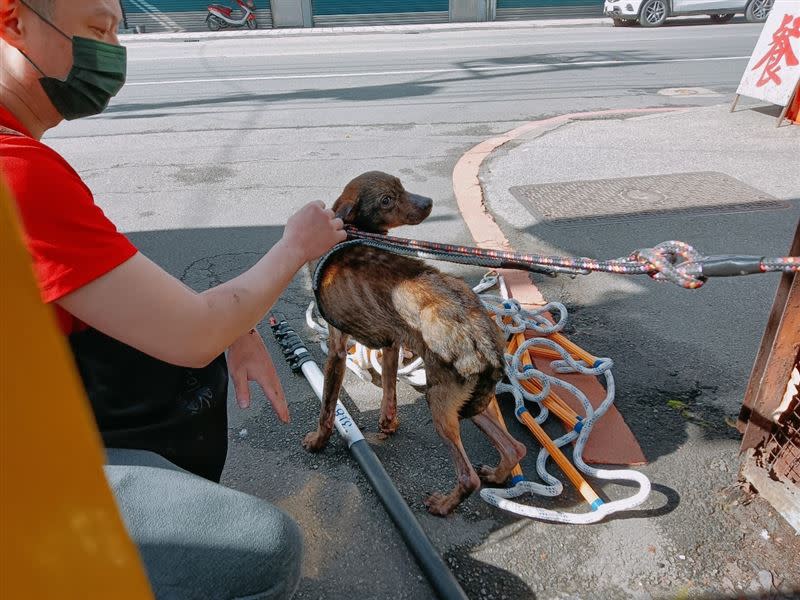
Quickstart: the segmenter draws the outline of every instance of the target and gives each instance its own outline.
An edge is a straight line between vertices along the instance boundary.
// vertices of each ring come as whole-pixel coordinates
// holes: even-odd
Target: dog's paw
[[[475,469],[481,481],[486,484],[501,485],[506,481],[507,477],[502,477],[498,475],[497,469],[486,465],[476,465]]]
[[[381,433],[387,435],[387,436],[395,433],[399,426],[400,422],[398,418],[389,419],[385,417],[381,417],[378,424]]]
[[[317,452],[322,450],[325,446],[329,436],[322,436],[317,430],[310,432],[303,439],[302,445],[304,449],[310,452]]]
[[[452,508],[449,498],[436,491],[426,498],[423,502],[429,513],[436,516],[445,517],[451,512]]]

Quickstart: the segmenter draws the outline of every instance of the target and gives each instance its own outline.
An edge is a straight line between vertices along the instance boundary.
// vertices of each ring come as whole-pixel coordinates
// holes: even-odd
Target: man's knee
[[[180,470],[166,468],[158,461],[142,461],[140,455],[115,453],[105,469],[131,536],[138,545],[156,596],[160,599],[179,600],[201,598],[268,600],[291,597],[299,581],[302,557],[302,535],[296,523],[280,509],[255,497],[218,485]],[[121,463],[146,462],[146,466]]]

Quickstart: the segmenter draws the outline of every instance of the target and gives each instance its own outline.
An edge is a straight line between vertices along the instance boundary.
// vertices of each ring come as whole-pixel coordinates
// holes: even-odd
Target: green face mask
[[[73,65],[66,79],[62,80],[47,76],[26,54],[22,54],[43,76],[40,80],[42,87],[56,109],[65,119],[70,120],[98,114],[105,110],[111,98],[115,96],[125,84],[127,55],[124,47],[77,36],[70,37],[32,8],[26,4],[38,16],[66,38],[71,40],[73,51]]]

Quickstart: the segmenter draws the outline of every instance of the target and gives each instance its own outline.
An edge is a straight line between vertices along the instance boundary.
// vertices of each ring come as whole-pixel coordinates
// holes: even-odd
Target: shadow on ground
[[[298,598],[338,597],[342,592],[362,598],[419,598],[432,596],[429,588],[374,494],[345,447],[336,437],[323,453],[311,455],[299,446],[304,433],[315,425],[319,403],[303,379],[293,374],[281,359],[280,350],[266,327],[261,332],[274,358],[289,399],[292,416],[291,426],[281,426],[259,394],[254,395],[255,408],[245,413],[231,406],[232,431],[224,483],[280,505],[300,522],[306,537],[306,567]],[[373,446],[404,496],[468,592],[491,588],[498,598],[535,598],[524,582],[509,571],[473,559],[469,552],[498,525],[487,508],[455,518],[470,530],[453,535],[447,531],[455,523],[428,516],[421,502],[425,491],[452,486],[454,477],[449,457],[435,436],[424,401],[401,407],[400,414],[408,434]],[[251,266],[280,238],[281,227],[140,232],[128,235],[140,250],[190,286],[201,291],[237,275]],[[310,297],[300,276],[275,307],[288,318],[297,331],[307,340],[318,359],[322,358],[305,329],[303,314]],[[377,412],[360,413],[351,401],[344,399],[359,425],[369,438],[376,431]],[[492,460],[491,453],[484,452],[484,460]]]
[[[550,279],[536,276],[536,284],[546,298],[566,302],[572,315],[567,333],[576,343],[615,360],[614,372],[619,391],[617,405],[641,444],[649,462],[672,452],[685,442],[687,421],[697,425],[707,441],[739,438],[733,427],[760,338],[767,320],[779,274],[709,280],[700,290],[685,290],[672,284],[656,283],[645,278],[629,279],[640,285],[636,292],[620,287],[621,277],[597,273],[572,280],[568,278]],[[532,238],[563,255],[603,258],[626,256],[636,249],[651,247],[665,240],[679,239],[694,245],[703,254],[754,254],[760,256],[786,256],[800,212],[800,201],[794,200],[782,209],[723,214],[689,215],[678,213],[645,218],[635,217],[586,223],[577,220],[572,224],[542,222],[525,230]],[[592,298],[589,304],[576,302],[576,298]],[[537,253],[534,246],[523,250]]]
[[[263,400],[248,413],[232,407],[231,442],[225,483],[281,505],[301,523],[306,534],[307,566],[299,598],[336,597],[344,577],[361,598],[423,598],[431,593],[345,446],[336,439],[322,454],[310,455],[300,448],[300,439],[316,422],[318,403],[303,379],[292,374],[280,358],[280,353],[267,328],[261,328],[288,394],[293,419],[290,426],[281,426]],[[676,320],[686,330],[685,342],[657,338],[646,330],[646,321],[659,316],[644,307],[657,296],[614,297],[596,306],[574,309],[574,339],[601,354],[624,358],[618,364],[621,391],[618,403],[651,461],[675,451],[686,440],[689,423],[699,424],[710,441],[737,435],[723,420],[728,414],[706,399],[717,392],[706,371],[741,382],[743,374],[727,365],[724,353],[698,352],[691,340],[716,328],[720,317],[712,307],[703,311],[689,310],[682,291],[657,288],[678,303],[687,314]],[[535,594],[513,571],[474,557],[492,532],[504,535],[523,521],[501,513],[473,497],[446,521],[428,516],[421,501],[430,491],[450,489],[454,482],[453,464],[437,437],[424,399],[407,387],[399,409],[401,432],[387,440],[377,440],[377,410],[360,411],[347,395],[343,399],[399,489],[471,597],[535,598]],[[195,289],[205,289],[235,276],[251,266],[280,237],[280,227],[256,227],[142,232],[130,234],[131,239],[147,255]],[[324,358],[306,329],[303,315],[311,296],[302,273],[275,306],[307,341],[320,363]],[[611,521],[664,517],[681,504],[678,492],[655,481],[653,496],[645,510],[616,514]],[[496,461],[493,449],[471,424],[462,425],[464,442],[473,462],[490,464]],[[583,502],[570,486],[559,499],[535,498],[536,505],[557,510],[573,510]],[[568,253],[591,254],[591,240],[581,236],[571,241],[560,234],[554,237]],[[606,499],[630,495],[630,489],[613,484],[596,486]],[[530,439],[515,421],[507,402],[503,407],[509,427],[518,439]],[[522,465],[527,475],[535,474],[535,444],[529,443],[531,450]],[[692,367],[678,367],[670,357],[696,357]],[[456,268],[457,272],[472,280],[480,275],[475,270]],[[710,294],[731,293],[715,285]],[[681,401],[680,409],[670,407],[669,401]],[[551,472],[564,479],[554,466]]]

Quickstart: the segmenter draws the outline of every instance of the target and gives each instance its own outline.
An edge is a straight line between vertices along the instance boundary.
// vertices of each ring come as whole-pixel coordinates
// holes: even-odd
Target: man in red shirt
[[[201,508],[241,505],[250,516],[256,514],[246,499],[229,497],[235,493],[183,472],[174,465],[218,482],[227,449],[226,401],[228,367],[233,379],[240,407],[250,406],[248,380],[259,383],[281,420],[288,421],[287,404],[273,364],[255,327],[304,263],[319,256],[345,237],[341,221],[320,202],[309,204],[289,219],[282,238],[253,268],[233,280],[200,294],[192,291],[137,251],[95,204],[91,191],[62,157],[40,141],[44,133],[64,120],[100,113],[125,82],[126,55],[116,36],[121,15],[118,0],[0,0],[0,170],[15,197],[43,300],[54,307],[60,327],[69,340],[106,446],[133,450],[109,452],[110,462],[129,469],[122,472],[107,470],[133,537],[138,540],[156,593],[163,578],[174,592],[182,568],[163,555],[163,549],[186,534],[189,521],[212,537],[227,529],[244,533],[222,517],[175,522],[168,497],[175,497],[176,478],[185,477],[186,492],[207,500]],[[259,575],[273,579],[271,591],[230,592],[216,570],[225,567],[224,557],[214,556],[207,569],[195,564],[182,583],[199,588],[208,581],[203,597],[245,596],[284,597],[292,594],[299,572],[299,544],[291,541],[254,555],[258,563],[272,561],[282,574],[264,572],[265,565],[254,567]],[[255,520],[272,520],[288,540],[294,533],[285,515],[267,512]],[[137,487],[134,468],[143,464],[159,468],[160,481],[142,479]],[[155,514],[152,519],[129,520],[126,507],[140,515]],[[155,559],[144,538],[162,550]],[[220,539],[195,541],[197,546],[220,544]],[[184,597],[198,597],[196,589],[187,591]],[[182,554],[184,562],[203,559]],[[153,451],[170,461],[137,450]]]

